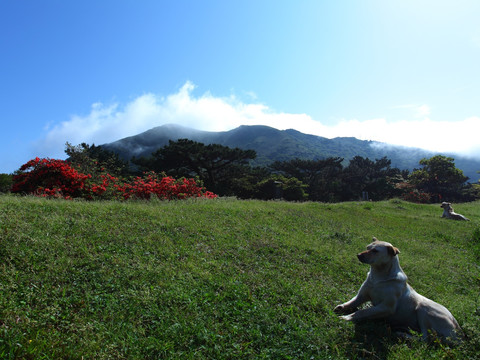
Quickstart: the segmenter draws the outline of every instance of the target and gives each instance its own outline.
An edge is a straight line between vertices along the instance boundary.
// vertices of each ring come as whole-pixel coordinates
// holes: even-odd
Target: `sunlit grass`
[[[480,252],[480,203],[460,204],[455,209],[470,218],[471,222],[458,222],[442,219],[439,205],[417,205],[395,200],[376,203],[355,202],[335,204],[240,201],[231,199],[161,202],[82,202],[1,196],[0,204],[0,358],[141,359],[200,359],[279,359],[424,358],[475,358],[480,344],[479,264]],[[469,336],[466,344],[453,349],[416,342],[403,342],[391,335],[383,323],[366,324],[356,327],[339,319],[332,311],[335,305],[353,296],[369,270],[355,259],[355,255],[370,242],[373,235],[400,248],[400,261],[415,290],[449,307]]]

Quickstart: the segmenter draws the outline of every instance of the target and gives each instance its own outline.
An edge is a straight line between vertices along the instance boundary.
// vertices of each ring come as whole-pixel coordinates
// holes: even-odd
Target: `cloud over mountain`
[[[292,128],[307,134],[313,134],[329,138],[338,137],[354,137],[364,140],[373,140],[391,144],[423,148],[428,150],[457,153],[476,157],[480,157],[480,147],[475,129],[480,126],[480,117],[475,116],[455,122],[439,122],[430,120],[430,109],[427,105],[411,106],[411,118],[399,121],[390,121],[384,118],[360,120],[356,119],[339,119],[334,125],[326,125],[305,114],[295,114],[278,112],[261,103],[248,103],[233,95],[226,97],[217,97],[208,92],[201,95],[194,95],[195,85],[187,81],[177,92],[166,96],[161,96],[150,93],[139,96],[126,105],[94,103],[89,113],[83,116],[75,115],[68,120],[47,129],[42,139],[34,145],[34,153],[39,156],[62,157],[65,143],[77,144],[82,142],[99,144],[111,142],[125,137],[134,135],[160,125],[172,123],[201,130],[214,131],[223,131],[232,129],[242,125],[265,125],[282,130]]]

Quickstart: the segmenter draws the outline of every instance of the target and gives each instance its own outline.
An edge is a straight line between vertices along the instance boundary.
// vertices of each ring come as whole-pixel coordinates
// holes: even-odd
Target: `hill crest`
[[[101,146],[117,153],[122,158],[128,160],[134,157],[148,156],[159,148],[168,144],[169,140],[175,141],[179,139],[185,138],[206,144],[218,144],[234,148],[249,149],[256,150],[257,158],[253,160],[252,165],[265,166],[274,161],[286,161],[294,158],[311,159],[321,159],[331,157],[341,157],[347,161],[356,156],[360,156],[374,160],[386,157],[391,160],[393,167],[411,170],[419,167],[419,161],[423,158],[428,158],[438,154],[421,149],[398,146],[367,140],[362,140],[352,137],[338,137],[330,139],[320,136],[303,133],[294,129],[280,130],[265,125],[242,125],[232,130],[217,132],[198,130],[174,124],[165,124],[151,129],[139,134],[121,139]],[[441,154],[455,158],[455,165],[460,169],[470,178],[470,182],[475,182],[479,180],[480,161],[450,154]]]

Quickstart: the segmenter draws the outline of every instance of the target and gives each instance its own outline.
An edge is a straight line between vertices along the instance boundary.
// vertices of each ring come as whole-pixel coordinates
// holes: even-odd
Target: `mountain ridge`
[[[249,149],[256,150],[257,158],[251,162],[253,166],[265,166],[275,161],[286,161],[294,158],[311,159],[321,159],[331,157],[342,157],[346,162],[355,156],[360,156],[374,160],[385,156],[391,160],[393,167],[411,170],[420,166],[419,161],[423,158],[428,158],[438,154],[453,157],[457,168],[461,169],[472,183],[479,180],[480,161],[452,154],[431,152],[423,149],[399,146],[368,140],[360,140],[354,137],[337,137],[332,139],[310,134],[306,134],[294,129],[280,130],[264,125],[242,125],[231,130],[218,132],[199,130],[173,124],[166,124],[151,129],[136,135],[124,138],[101,146],[116,153],[125,160],[129,160],[133,157],[149,156],[158,149],[168,144],[169,140],[175,141],[182,138],[188,139],[206,144],[218,144],[234,148]]]

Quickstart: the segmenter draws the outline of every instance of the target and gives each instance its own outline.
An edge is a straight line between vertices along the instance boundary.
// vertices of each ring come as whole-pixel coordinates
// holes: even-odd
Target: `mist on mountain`
[[[142,133],[102,145],[108,150],[113,151],[125,160],[129,160],[133,157],[148,157],[156,150],[168,144],[169,140],[188,139],[206,144],[218,144],[233,148],[237,147],[244,150],[251,149],[256,151],[257,157],[252,162],[252,166],[265,166],[275,161],[286,161],[296,158],[313,160],[331,157],[340,157],[344,159],[345,164],[356,155],[373,160],[385,157],[391,160],[391,167],[412,170],[419,167],[419,161],[423,158],[428,158],[440,154],[432,152],[421,149],[399,146],[349,137],[338,137],[331,139],[319,136],[306,134],[293,129],[279,130],[268,126],[256,125],[251,126],[243,125],[228,131],[215,132],[198,130],[174,124],[169,124],[156,127]],[[478,181],[480,177],[480,160],[449,154],[441,154],[455,159],[455,163],[473,183]]]

